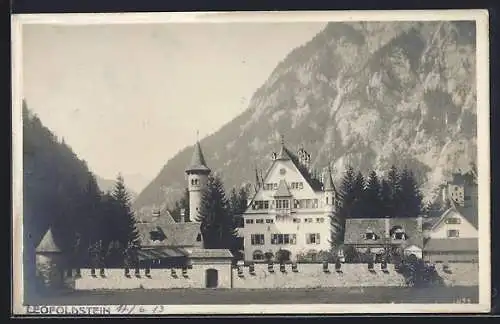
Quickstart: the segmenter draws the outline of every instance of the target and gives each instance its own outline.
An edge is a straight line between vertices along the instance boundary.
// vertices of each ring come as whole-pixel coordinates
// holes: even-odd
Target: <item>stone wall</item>
[[[146,276],[144,268],[140,270],[140,276],[136,277],[133,269],[130,270],[130,277],[126,277],[123,269],[105,269],[105,276],[101,277],[99,273],[99,269],[96,270],[96,276],[92,278],[90,269],[81,269],[81,278],[74,279],[74,289],[79,290],[118,289],[164,289],[187,288],[206,288],[206,270],[210,269],[214,269],[218,271],[218,288],[231,288],[231,264],[197,264],[187,271],[186,277],[182,275],[182,269],[175,269],[176,276],[173,276],[170,269],[151,269],[150,276]]]
[[[298,264],[298,272],[292,272],[291,265],[286,265],[284,274],[280,270],[279,265],[274,264],[274,273],[270,273],[266,264],[255,264],[255,275],[250,274],[248,266],[242,267],[242,274],[239,276],[237,269],[233,269],[231,279],[231,266],[227,264],[194,264],[192,269],[188,270],[187,277],[183,277],[181,268],[176,270],[177,278],[172,277],[170,269],[151,269],[150,277],[146,277],[142,268],[139,277],[135,277],[133,268],[130,272],[130,278],[125,277],[123,269],[106,269],[104,278],[99,277],[99,270],[96,271],[96,277],[92,277],[89,269],[81,269],[82,277],[74,281],[74,288],[78,290],[113,289],[164,289],[187,288],[206,288],[206,269],[218,269],[218,288],[261,289],[286,288],[346,287],[374,287],[378,286],[395,287],[405,286],[405,278],[394,270],[394,265],[388,264],[387,272],[381,272],[380,264],[376,264],[373,272],[369,271],[366,264],[343,264],[340,273],[336,272],[333,264],[329,265],[329,273],[323,272],[322,264]],[[449,265],[448,270],[443,269],[442,265],[436,265],[436,270],[446,286],[477,286],[479,281],[478,274],[478,265],[470,263],[457,263]]]

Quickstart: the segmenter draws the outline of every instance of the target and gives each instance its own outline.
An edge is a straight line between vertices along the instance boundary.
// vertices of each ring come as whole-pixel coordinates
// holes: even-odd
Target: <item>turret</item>
[[[208,182],[208,177],[211,171],[206,164],[204,156],[199,142],[198,140],[195,146],[190,165],[185,171],[188,177],[189,205],[189,222],[196,222],[201,204],[203,191],[206,187]]]
[[[324,194],[324,201],[325,207],[327,211],[332,212],[335,210],[337,196],[335,187],[333,183],[332,175],[330,167],[328,167],[327,173],[325,177],[324,178],[323,188]]]

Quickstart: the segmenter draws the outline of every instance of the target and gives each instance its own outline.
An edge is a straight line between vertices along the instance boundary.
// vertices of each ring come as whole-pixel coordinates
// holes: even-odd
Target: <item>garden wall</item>
[[[134,269],[130,269],[130,277],[126,277],[124,273],[124,269],[105,269],[105,277],[101,277],[96,269],[96,276],[92,278],[90,269],[81,269],[81,278],[74,279],[73,286],[75,290],[90,290],[107,289],[111,290],[120,289],[164,289],[187,288],[205,288],[207,281],[207,274],[206,270],[211,269],[217,270],[217,288],[231,288],[231,264],[212,264],[210,265],[198,264],[187,270],[187,275],[184,277],[181,269],[176,269],[176,277],[172,276],[171,269],[151,269],[149,278],[146,276],[144,269],[140,269],[140,276],[136,277],[134,273]]]
[[[342,264],[341,272],[336,272],[333,263],[329,267],[329,273],[324,273],[322,264],[298,264],[298,272],[292,272],[291,265],[286,265],[284,274],[280,270],[279,265],[274,264],[274,273],[269,273],[267,264],[255,264],[255,274],[251,275],[248,266],[242,267],[242,274],[239,276],[237,269],[232,269],[232,279],[230,264],[212,264],[208,265],[198,264],[187,271],[187,277],[183,277],[181,269],[176,270],[177,278],[172,277],[170,269],[151,269],[150,277],[146,277],[142,268],[139,277],[135,277],[133,268],[130,272],[130,278],[125,277],[123,269],[106,269],[104,278],[100,277],[97,269],[96,277],[92,277],[90,269],[81,269],[82,277],[73,281],[74,288],[78,290],[113,289],[164,289],[187,288],[205,288],[207,283],[207,269],[218,269],[218,288],[261,289],[286,288],[346,287],[372,287],[379,286],[394,287],[405,286],[405,278],[394,270],[394,265],[388,264],[387,272],[383,272],[380,268],[380,264],[375,264],[374,271],[370,272],[365,264]],[[454,263],[445,271],[441,265],[436,265],[436,269],[445,286],[477,286],[479,281],[478,265],[470,263]]]

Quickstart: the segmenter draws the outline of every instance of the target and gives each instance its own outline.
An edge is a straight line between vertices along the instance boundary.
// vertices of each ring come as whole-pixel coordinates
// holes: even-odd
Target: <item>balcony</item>
[[[277,209],[279,208],[275,209],[274,208],[274,212],[277,217],[286,217],[291,216],[292,212],[292,209],[290,208],[285,208]]]

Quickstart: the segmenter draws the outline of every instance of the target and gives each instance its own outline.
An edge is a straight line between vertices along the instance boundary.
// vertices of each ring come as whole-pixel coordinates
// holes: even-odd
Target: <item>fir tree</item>
[[[354,199],[352,207],[352,217],[357,218],[365,218],[364,211],[364,207],[365,207],[363,199],[364,198],[365,182],[364,178],[361,172],[358,172],[355,178],[353,186],[353,195]]]
[[[175,206],[173,210],[169,210],[172,216],[176,222],[189,222],[189,191],[186,187],[180,200],[176,201]],[[184,211],[184,216],[182,216],[182,211]],[[184,217],[184,219],[180,218]]]
[[[112,196],[114,202],[116,213],[117,227],[119,231],[117,239],[116,239],[122,247],[126,247],[130,243],[138,243],[139,236],[136,227],[136,219],[130,207],[130,196],[125,186],[123,177],[119,174],[116,181],[114,191],[113,189]]]
[[[382,217],[391,216],[391,188],[389,183],[386,179],[382,179],[381,181],[380,188],[380,200],[381,204],[380,215]]]
[[[389,199],[389,203],[387,207],[388,216],[393,217],[397,217],[400,212],[401,204],[401,198],[400,177],[396,165],[392,165],[389,171],[388,176],[388,182],[390,189]]]
[[[372,218],[376,218],[383,217],[383,209],[381,191],[381,184],[376,172],[372,170],[369,174],[363,198],[363,202],[364,210],[366,217]]]
[[[422,197],[415,179],[413,174],[406,166],[402,172],[399,180],[400,184],[400,202],[401,206],[398,217],[417,217],[421,213],[422,207]]]
[[[211,249],[216,248],[225,248],[232,249],[236,242],[236,233],[234,221],[233,221],[230,208],[221,179],[217,176],[209,176],[207,187],[203,192],[199,215],[197,219],[201,224],[200,226],[203,237],[205,248]]]
[[[342,206],[339,212],[339,217],[343,220],[352,217],[351,214],[352,213],[351,209],[355,200],[354,184],[355,180],[355,176],[353,168],[349,166],[346,171],[343,177],[340,188],[340,193],[342,201]]]

